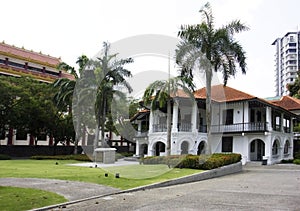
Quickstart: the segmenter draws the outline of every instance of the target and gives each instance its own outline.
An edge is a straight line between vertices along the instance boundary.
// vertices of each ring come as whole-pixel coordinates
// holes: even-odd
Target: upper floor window
[[[233,114],[234,112],[233,111],[235,110],[231,109],[227,109],[223,111],[223,122],[225,125],[229,125],[233,124]]]
[[[5,64],[7,62],[5,60],[1,59],[0,60],[0,64]]]

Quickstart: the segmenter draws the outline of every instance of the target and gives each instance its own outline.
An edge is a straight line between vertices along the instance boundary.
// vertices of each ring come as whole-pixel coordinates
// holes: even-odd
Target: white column
[[[291,116],[290,121],[290,131],[291,133],[295,130],[293,129],[294,127],[293,122],[293,118]]]
[[[136,156],[139,156],[140,154],[140,147],[139,142],[140,141],[136,140]]]
[[[142,125],[142,121],[138,121],[138,135],[142,134],[141,133]]]
[[[285,114],[281,113],[280,120],[281,127],[280,131],[283,132],[284,132],[284,124],[283,126],[284,122],[284,115]]]
[[[172,132],[178,132],[178,102],[176,101],[174,101],[173,110],[172,125]]]
[[[266,109],[266,122],[268,123],[267,128],[269,131],[271,130],[272,126],[272,121],[271,108],[267,106]]]
[[[149,122],[149,133],[152,133],[153,131],[153,117],[154,119],[153,114],[153,110],[150,111]]]
[[[198,112],[196,100],[193,104],[192,113],[191,120],[192,128],[192,132],[197,132],[197,116],[198,116],[197,114]]]

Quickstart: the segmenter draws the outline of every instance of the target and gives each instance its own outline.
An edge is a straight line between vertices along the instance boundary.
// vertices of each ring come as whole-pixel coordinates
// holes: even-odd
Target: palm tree
[[[58,89],[54,97],[54,101],[58,107],[62,108],[69,107],[69,111],[71,111],[73,93],[76,85],[76,81],[83,75],[83,70],[88,61],[88,60],[87,56],[83,55],[79,57],[78,56],[76,63],[80,65],[79,66],[78,73],[75,69],[75,68],[63,62],[58,65],[58,69],[60,70],[64,70],[68,72],[74,76],[75,80],[71,80],[67,78],[60,78],[53,83],[53,87]]]
[[[121,96],[121,92],[117,88],[124,87],[129,92],[133,91],[130,85],[125,79],[132,76],[130,71],[125,68],[124,65],[128,64],[133,62],[133,59],[129,58],[125,59],[117,59],[117,54],[110,55],[109,52],[110,48],[110,44],[104,41],[103,46],[103,56],[97,58],[97,60],[92,62],[94,63],[91,65],[95,67],[94,73],[96,78],[96,82],[98,87],[97,93],[96,110],[96,114],[98,118],[98,123],[101,129],[101,134],[102,146],[105,146],[104,140],[105,128],[105,124],[107,120],[107,113],[111,111],[111,103],[115,94]],[[98,135],[99,127],[95,129],[97,130],[95,139],[98,140]]]
[[[74,67],[72,67],[69,65],[63,62],[58,65],[58,69],[60,70],[64,70],[70,73],[74,76],[75,80],[71,80],[66,78],[61,78],[57,80],[53,83],[53,86],[56,90],[57,91],[54,96],[54,101],[57,107],[61,109],[63,111],[67,111],[69,115],[72,115],[72,102],[74,91],[76,84],[80,79],[83,74],[83,69],[87,62],[88,62],[88,58],[84,55],[78,57],[77,61],[75,62],[79,64],[79,67],[78,74]],[[78,135],[77,135],[74,141],[74,154],[77,154],[78,145],[79,139]],[[80,131],[79,130],[79,124],[76,124],[76,132]]]
[[[144,105],[149,105],[147,104],[151,103],[151,110],[155,110],[159,107],[160,108],[164,107],[167,102],[167,156],[170,155],[171,145],[171,103],[172,97],[176,97],[179,88],[180,89],[181,89],[186,93],[192,98],[194,97],[190,89],[194,90],[194,85],[190,79],[185,77],[178,76],[173,78],[169,78],[168,80],[159,80],[155,81],[148,86],[145,91],[143,97]],[[158,102],[158,106],[157,108],[157,104]]]
[[[208,146],[207,152],[210,154],[211,150],[210,142],[211,138],[211,84],[213,72],[221,71],[223,74],[223,81],[225,86],[229,77],[235,75],[236,71],[236,63],[238,64],[243,74],[246,73],[246,60],[245,53],[242,47],[238,42],[234,40],[233,35],[249,29],[238,20],[236,20],[218,29],[214,28],[214,18],[212,15],[212,11],[209,3],[206,3],[199,12],[203,15],[203,19],[200,24],[192,25],[183,25],[177,35],[184,40],[179,44],[176,56],[176,61],[182,68],[182,74],[188,74],[191,78],[194,67],[199,68],[200,72],[204,65],[206,81],[206,118],[207,124]]]

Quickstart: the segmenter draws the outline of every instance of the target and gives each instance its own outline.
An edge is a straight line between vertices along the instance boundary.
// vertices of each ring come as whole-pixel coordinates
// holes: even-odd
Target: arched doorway
[[[258,139],[253,140],[250,144],[250,161],[262,161],[263,157],[265,154],[265,144],[262,140]]]
[[[278,139],[277,139],[273,142],[272,149],[272,156],[277,156],[281,153],[279,151],[280,149],[280,143]]]
[[[206,145],[205,141],[201,141],[199,145],[198,146],[197,155],[204,154],[205,154],[205,149]]]
[[[284,145],[284,154],[286,155],[290,154],[290,144],[289,140],[286,140],[285,144]]]
[[[145,157],[143,156],[148,154],[148,145],[146,144],[142,144],[140,147],[140,153],[141,157]]]
[[[154,146],[155,156],[159,156],[162,154],[160,153],[165,153],[165,144],[164,143],[159,141],[160,142],[157,142]]]
[[[187,141],[183,141],[181,145],[181,154],[183,155],[184,154],[188,154],[188,150],[189,144]]]

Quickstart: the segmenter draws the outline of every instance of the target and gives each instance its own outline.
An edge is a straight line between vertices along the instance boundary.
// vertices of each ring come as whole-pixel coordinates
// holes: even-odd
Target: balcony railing
[[[239,123],[227,125],[212,125],[211,128],[211,133],[229,133],[248,132],[266,132],[270,130],[269,125],[269,123],[267,122],[251,122],[249,123]],[[178,132],[191,132],[192,130],[192,124],[190,123],[178,123]],[[153,126],[153,132],[167,132],[167,124],[156,124],[154,125]],[[286,133],[290,133],[291,131],[290,127],[283,127],[283,129],[279,126],[273,127],[271,130],[277,131],[281,131],[281,130]],[[207,133],[207,126],[205,125],[199,125],[198,128],[198,132],[203,133]],[[135,135],[138,137],[144,137],[148,135],[148,132],[142,132]]]
[[[191,132],[192,130],[192,124],[190,123],[178,123],[178,131],[183,132]],[[167,132],[167,124],[154,124],[153,127],[153,132]]]
[[[212,125],[211,128],[211,132],[214,133],[219,133],[238,132],[263,132],[268,131],[268,123],[266,122],[252,122],[250,123],[239,123],[227,125]]]
[[[199,125],[198,132],[203,133],[207,133],[207,126],[205,125]]]
[[[140,138],[147,137],[148,135],[148,131],[143,131],[145,132],[136,132],[135,137]]]
[[[190,123],[179,123],[178,126],[178,131],[185,132],[191,132],[192,130],[192,124]]]
[[[153,132],[167,132],[167,124],[154,124],[153,127]]]

